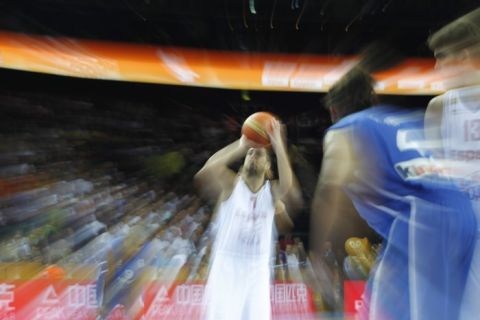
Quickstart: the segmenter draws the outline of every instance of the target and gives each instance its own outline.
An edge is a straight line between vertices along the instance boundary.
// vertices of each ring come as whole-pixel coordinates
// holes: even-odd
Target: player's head
[[[263,177],[267,179],[271,177],[271,157],[267,149],[263,147],[253,148],[252,146],[247,152],[243,165],[242,169],[242,173],[248,177]]]
[[[374,79],[364,70],[358,67],[355,67],[348,72],[338,81],[331,87],[324,99],[325,107],[329,110],[332,122],[335,122],[344,117],[350,114],[364,109],[376,104],[377,100],[374,90]]]
[[[480,37],[480,8],[479,8],[459,18],[448,24],[430,36],[427,42],[428,46],[434,53],[437,62],[435,67],[442,69],[453,67],[459,67],[463,66],[474,59],[478,59],[480,55],[479,45]]]

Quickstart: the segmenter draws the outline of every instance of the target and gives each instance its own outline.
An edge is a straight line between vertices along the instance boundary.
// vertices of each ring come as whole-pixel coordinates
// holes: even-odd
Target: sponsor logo
[[[429,159],[423,158],[419,158],[395,164],[395,169],[400,176],[405,180],[414,179],[418,179],[434,175],[438,175],[447,177],[450,173],[450,170],[438,162],[435,162]]]

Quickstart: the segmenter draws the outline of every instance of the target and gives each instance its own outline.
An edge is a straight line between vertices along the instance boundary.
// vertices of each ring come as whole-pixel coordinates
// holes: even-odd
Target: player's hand
[[[281,146],[283,146],[285,140],[285,136],[284,134],[285,130],[283,125],[281,124],[279,120],[275,119],[273,120],[272,121],[271,128],[272,128],[271,132],[267,131],[271,143],[273,148],[275,149]]]
[[[247,151],[248,151],[248,149],[256,147],[255,143],[248,139],[246,136],[242,135],[240,139],[240,143],[239,145],[242,150]]]

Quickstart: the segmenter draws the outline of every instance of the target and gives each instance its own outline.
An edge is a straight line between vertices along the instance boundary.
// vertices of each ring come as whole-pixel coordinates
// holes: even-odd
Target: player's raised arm
[[[341,220],[345,211],[350,209],[345,201],[343,187],[351,177],[354,165],[353,155],[350,141],[348,137],[349,132],[346,130],[332,130],[326,134],[324,141],[324,154],[322,162],[322,167],[312,203],[311,212],[311,242],[313,251],[320,255],[322,244],[331,237],[333,232],[332,228],[338,220]]]
[[[278,173],[279,179],[276,192],[277,199],[282,200],[286,195],[289,191],[292,186],[293,176],[291,167],[289,159],[286,150],[286,145],[285,140],[282,134],[282,128],[280,122],[277,120],[272,120],[272,131],[268,132],[272,147],[277,159]]]
[[[425,138],[430,145],[435,145],[440,151],[443,147],[441,129],[443,114],[443,95],[441,95],[432,99],[429,103],[425,113],[424,124],[424,132]]]
[[[281,201],[279,201],[279,200],[275,202],[275,217],[274,215],[275,222],[277,229],[280,234],[285,234],[289,232],[294,226],[293,222],[287,211],[285,204]]]
[[[215,199],[218,198],[223,191],[231,189],[235,181],[236,173],[228,167],[232,163],[238,160],[244,156],[251,144],[243,135],[242,137],[229,145],[218,151],[208,160],[199,172],[195,175],[195,179],[205,193]]]

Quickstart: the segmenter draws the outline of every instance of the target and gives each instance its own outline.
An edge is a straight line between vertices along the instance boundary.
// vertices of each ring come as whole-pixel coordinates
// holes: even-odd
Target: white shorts
[[[271,320],[271,314],[270,289],[271,279],[270,266],[268,260],[259,261],[251,258],[245,258],[237,256],[230,256],[217,254],[213,260],[208,279],[205,291],[205,303],[204,318],[207,320]]]

